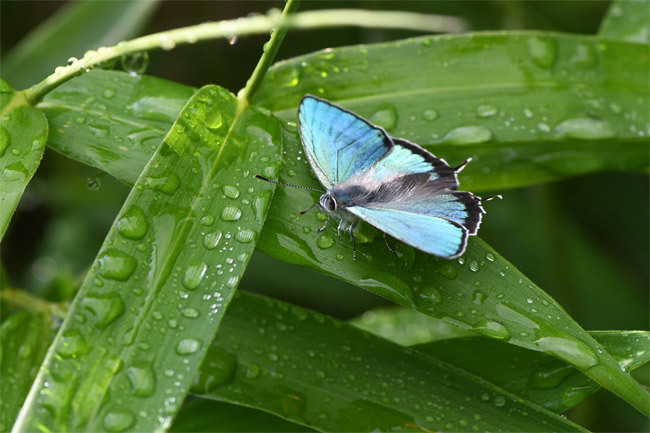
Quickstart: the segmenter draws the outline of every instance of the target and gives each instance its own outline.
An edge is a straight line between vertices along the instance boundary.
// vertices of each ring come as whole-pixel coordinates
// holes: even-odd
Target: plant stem
[[[353,9],[310,11],[289,15],[298,4],[298,0],[288,0],[284,14],[270,14],[217,22],[210,22],[149,35],[119,43],[112,47],[104,47],[86,52],[82,59],[73,59],[69,65],[56,68],[55,72],[39,83],[25,91],[26,100],[33,105],[37,103],[48,93],[68,80],[105,62],[120,58],[129,54],[156,49],[169,50],[180,44],[191,44],[200,41],[234,36],[242,36],[264,33],[276,28],[267,48],[251,78],[253,82],[243,90],[250,88],[244,95],[252,96],[265,72],[273,58],[287,29],[309,29],[323,27],[355,26],[381,28],[395,28],[429,32],[459,32],[464,30],[464,21],[454,17],[395,11],[372,11]]]
[[[260,85],[268,69],[271,65],[288,30],[288,26],[284,25],[280,25],[272,31],[271,39],[265,44],[263,53],[251,76],[247,82],[245,87],[239,92],[238,96],[240,100],[248,104]],[[282,14],[283,22],[287,23],[287,18],[297,10],[301,0],[288,0]]]

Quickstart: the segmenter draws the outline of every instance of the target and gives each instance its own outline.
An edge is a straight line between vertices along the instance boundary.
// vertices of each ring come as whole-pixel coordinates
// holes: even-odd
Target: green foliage
[[[562,282],[577,294],[594,293],[583,309],[616,308],[598,304],[604,300],[632,305],[639,295],[625,295],[637,282],[595,249],[596,242],[569,222],[563,223],[558,207],[541,200],[531,215],[521,199],[530,187],[604,171],[648,173],[649,110],[648,1],[614,1],[595,36],[539,31],[478,32],[451,36],[427,36],[317,51],[270,65],[288,27],[276,29],[246,87],[236,96],[219,86],[194,87],[156,77],[98,69],[61,83],[54,74],[43,89],[48,94],[35,106],[2,81],[0,112],[0,235],[4,232],[22,196],[27,214],[34,196],[57,202],[62,184],[48,181],[53,176],[75,179],[74,171],[51,174],[52,153],[24,194],[47,145],[67,158],[105,172],[129,186],[131,192],[123,203],[99,191],[116,217],[94,260],[86,254],[77,257],[79,287],[69,307],[53,301],[71,301],[74,284],[64,270],[51,271],[59,283],[46,290],[34,286],[48,260],[25,264],[36,277],[23,281],[29,292],[10,289],[3,273],[0,431],[339,431],[515,431],[583,431],[583,427],[559,414],[591,400],[585,398],[603,387],[647,416],[650,396],[630,371],[650,361],[648,331],[585,331],[562,304],[545,292],[551,280],[536,284],[481,238],[471,238],[466,253],[457,260],[442,260],[390,239],[396,253],[387,250],[381,232],[364,224],[357,233],[359,260],[353,262],[350,245],[338,242],[334,226],[318,233],[325,217],[320,211],[297,216],[318,198],[318,193],[260,182],[255,173],[297,185],[320,188],[303,154],[295,123],[296,106],[306,92],[328,98],[384,127],[391,135],[415,141],[454,165],[474,158],[460,177],[461,187],[475,192],[512,189],[504,201],[487,203],[486,225],[498,224],[497,215],[515,226],[560,226],[551,231],[569,243],[561,248],[594,269],[591,276],[571,271]],[[30,86],[51,72],[55,61],[134,35],[154,10],[156,2],[86,2],[64,8],[22,41],[6,56],[3,72],[13,86]],[[276,299],[282,293],[258,275],[271,298],[236,291],[245,272],[287,272],[286,283],[309,295],[313,281],[293,281],[292,264],[319,272],[309,276],[326,286],[330,275],[403,307],[378,310],[363,306],[364,315],[350,323]],[[40,238],[10,230],[23,222],[20,211],[5,238],[2,260],[10,263],[8,279],[21,280],[13,255]],[[522,27],[549,28],[543,8],[512,2],[503,7],[504,23],[522,16]],[[541,264],[556,252],[542,236],[529,232],[522,256],[539,254]],[[243,35],[268,31],[252,18],[209,25]],[[188,29],[181,40],[170,42],[170,33],[152,37],[140,49],[169,48],[197,39]],[[247,266],[254,249],[291,265]],[[72,208],[57,217],[83,226]],[[417,28],[417,16],[400,15],[406,27]],[[438,3],[439,11],[462,11],[458,4]],[[284,15],[292,14],[299,2],[289,0]],[[634,236],[623,223],[615,235]],[[466,16],[476,27],[485,14]],[[517,249],[504,254],[519,264]],[[339,304],[352,298],[342,292]],[[438,17],[420,25],[446,21]]]

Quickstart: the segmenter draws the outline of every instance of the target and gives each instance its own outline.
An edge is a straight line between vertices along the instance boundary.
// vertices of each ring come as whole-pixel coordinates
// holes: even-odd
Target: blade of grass
[[[81,56],[88,50],[103,46],[108,46],[136,35],[152,14],[157,6],[159,0],[94,1],[84,0],[65,5],[26,37],[3,58],[2,71],[4,78],[16,88],[24,88],[32,85],[49,74],[56,67],[64,64],[70,56]]]
[[[646,0],[614,0],[610,6],[599,30],[598,35],[603,38],[612,39],[616,39],[646,44],[650,44],[650,1]]]
[[[42,112],[28,104],[23,92],[16,92],[4,81],[0,79],[0,240],[4,236],[6,229],[22,195],[25,188],[39,165],[45,148],[48,131],[47,119]]]
[[[217,338],[211,347],[201,369],[201,373],[192,389],[203,396],[265,410],[292,421],[323,431],[553,431],[582,431],[579,426],[536,406],[460,369],[418,352],[395,344],[323,315],[277,301],[240,291],[233,301]]]
[[[166,429],[178,409],[246,266],[263,223],[273,188],[253,181],[252,173],[261,170],[272,177],[276,174],[282,147],[279,123],[272,116],[244,106],[232,95],[218,86],[207,86],[198,91],[187,105],[170,132],[141,175],[116,220],[86,278],[48,354],[16,422],[15,431],[53,430],[116,431],[153,431]]]

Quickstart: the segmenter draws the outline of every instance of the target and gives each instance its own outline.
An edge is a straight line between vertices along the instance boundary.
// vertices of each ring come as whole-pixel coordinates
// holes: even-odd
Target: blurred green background
[[[615,173],[602,173],[526,189],[503,191],[504,200],[490,203],[480,236],[563,305],[585,329],[648,329],[649,191],[647,176]],[[42,164],[26,192],[11,223],[0,253],[11,286],[30,290],[52,300],[69,300],[94,257],[129,189],[108,176],[47,150]],[[389,10],[394,9],[454,15],[467,19],[469,31],[535,29],[595,35],[610,2],[596,1],[507,1],[303,1],[301,10],[347,7]],[[387,305],[385,300],[355,287],[257,254],[252,260],[241,287],[312,308],[342,319],[351,318],[374,306]],[[243,87],[258,59],[267,36],[244,38],[229,46],[226,40],[176,47],[172,52],[154,51],[146,73],[196,87],[215,82],[235,92]],[[161,1],[139,35],[215,20],[233,18],[283,7],[282,1]],[[278,54],[278,60],[328,47],[393,40],[420,34],[416,32],[347,28],[289,32]],[[648,421],[620,400],[602,391],[571,410],[568,417],[589,429],[599,431],[648,431]],[[54,1],[4,1],[0,2],[0,42],[3,59],[31,31],[69,3]],[[14,88],[30,87],[72,56],[81,57],[88,46],[77,52],[71,52],[45,69],[15,76],[0,73]],[[647,385],[649,368],[640,368],[634,375]]]

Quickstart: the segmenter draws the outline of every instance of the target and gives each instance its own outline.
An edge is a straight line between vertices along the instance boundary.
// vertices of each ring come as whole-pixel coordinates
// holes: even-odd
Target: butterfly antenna
[[[295,185],[281,182],[270,179],[267,178],[259,175],[255,175],[254,177],[268,182],[280,185],[285,186],[303,189],[315,191],[323,193],[325,193],[326,192],[318,189],[317,189],[304,186]]]
[[[458,173],[462,171],[468,163],[472,161],[472,159],[470,156],[465,162],[458,166],[451,169],[455,172]]]
[[[318,203],[319,202],[316,202],[310,206],[307,210],[299,212],[298,215],[301,216],[305,214],[315,207]]]

